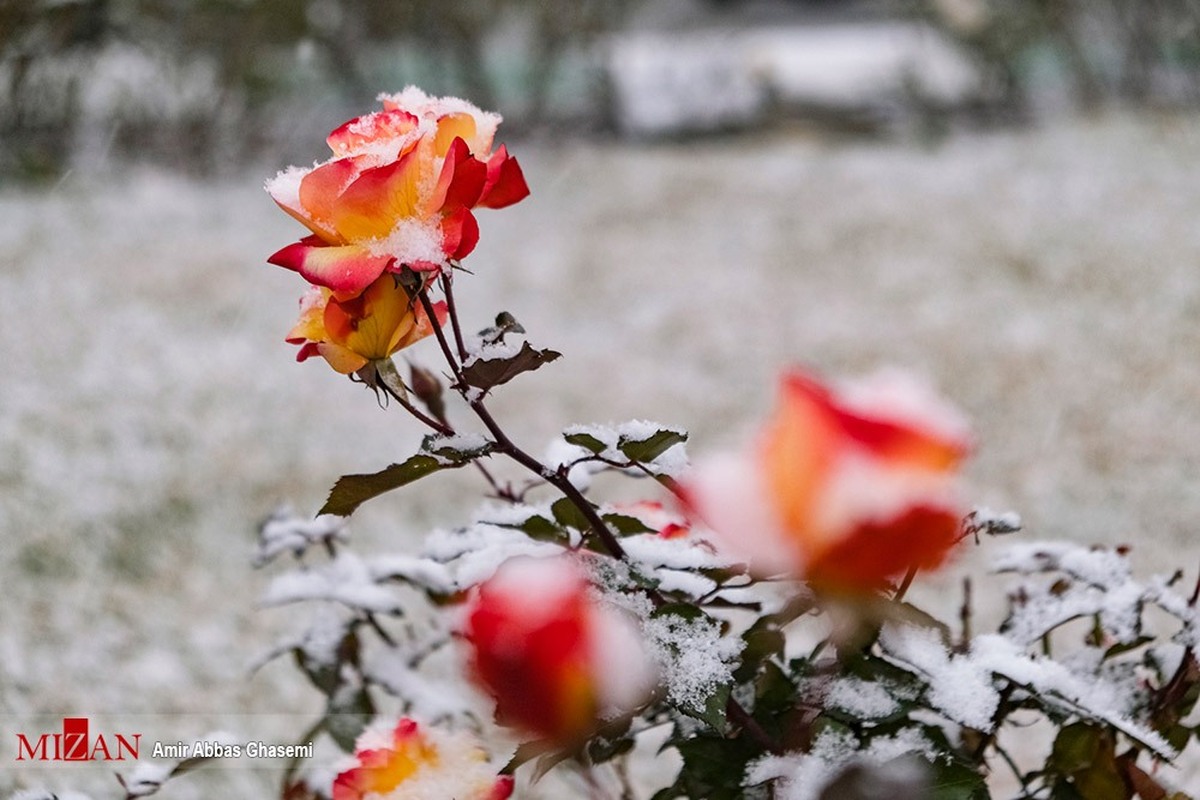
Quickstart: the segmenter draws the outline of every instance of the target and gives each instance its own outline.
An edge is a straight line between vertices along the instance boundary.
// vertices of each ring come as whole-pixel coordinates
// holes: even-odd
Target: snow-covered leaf
[[[645,435],[643,431],[635,435],[623,434],[618,443],[618,449],[633,462],[650,462],[655,460],[670,448],[687,441],[688,436],[685,432],[664,428]]]
[[[423,451],[398,464],[394,464],[377,473],[345,475],[337,481],[324,505],[319,513],[347,517],[363,503],[380,495],[409,484],[441,470],[459,468],[491,453],[494,445],[488,441],[473,447],[465,443],[443,438],[428,440],[423,447]]]
[[[488,358],[480,357],[475,359],[462,369],[463,378],[468,385],[485,392],[496,386],[506,383],[522,373],[532,371],[559,358],[562,354],[551,349],[537,350],[527,342],[523,342],[520,350],[515,354],[505,357]]]

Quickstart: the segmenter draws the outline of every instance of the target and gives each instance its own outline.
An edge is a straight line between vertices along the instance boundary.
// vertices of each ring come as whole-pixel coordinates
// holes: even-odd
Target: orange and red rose
[[[413,86],[396,95],[381,95],[383,109],[347,122],[331,133],[327,140],[334,157],[309,169],[291,167],[267,183],[266,189],[279,206],[309,228],[311,235],[276,252],[268,261],[298,272],[312,283],[329,289],[339,296],[360,293],[386,271],[399,272],[406,266],[417,271],[437,271],[451,259],[461,259],[470,253],[478,241],[478,226],[472,212],[476,208],[503,208],[529,195],[520,167],[503,146],[493,151],[493,138],[501,118],[456,98],[431,98]]]
[[[344,374],[354,373],[371,362],[382,360],[431,334],[433,327],[422,306],[412,299],[393,274],[385,274],[378,277],[359,294],[342,299],[326,287],[314,286],[301,300],[300,318],[287,337],[287,341],[301,346],[296,359],[302,361],[314,355],[320,355],[337,371]],[[433,305],[439,324],[445,321],[445,302]]]
[[[939,566],[957,538],[961,516],[956,489],[958,469],[969,448],[966,427],[957,412],[907,375],[886,372],[835,391],[797,370],[783,377],[777,409],[752,450],[702,461],[685,481],[685,496],[693,514],[710,528],[718,546],[749,561],[752,570],[761,575],[792,574],[834,591],[857,591],[877,587],[906,568]]]
[[[602,721],[630,711],[647,696],[655,677],[635,627],[620,611],[602,604],[593,596],[584,570],[571,559],[518,557],[508,561],[480,587],[468,618],[466,635],[471,645],[471,670],[478,683],[495,699],[497,722],[568,746],[592,734]]]
[[[355,766],[338,773],[332,787],[332,800],[426,800],[437,797],[465,800],[504,800],[512,795],[513,781],[509,776],[499,776],[489,764],[487,755],[469,735],[434,729],[422,729],[414,720],[402,719],[391,731],[370,729],[361,736],[356,746]]]

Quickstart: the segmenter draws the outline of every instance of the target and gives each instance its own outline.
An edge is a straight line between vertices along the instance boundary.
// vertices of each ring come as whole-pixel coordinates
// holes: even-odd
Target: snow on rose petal
[[[710,528],[717,544],[734,556],[747,559],[759,575],[790,574],[832,591],[854,592],[870,590],[911,567],[938,567],[956,540],[962,514],[957,495],[958,470],[969,448],[968,428],[959,413],[911,376],[891,370],[835,389],[798,370],[783,375],[776,410],[755,442],[743,451],[715,456],[699,463],[682,484],[692,516]]]
[[[421,726],[414,720],[406,718],[400,720],[393,729],[370,728],[356,742],[355,765],[338,774],[332,785],[332,800],[425,800],[436,797],[455,798],[459,800],[504,800],[512,794],[513,782],[510,777],[498,775],[489,762],[487,754],[470,735]]]
[[[327,139],[334,158],[307,169],[291,167],[267,182],[266,189],[279,206],[310,229],[311,235],[276,252],[268,261],[298,272],[312,283],[343,294],[362,292],[384,271],[399,272],[406,266],[419,271],[439,271],[452,259],[462,259],[472,251],[478,239],[478,226],[473,216],[473,208],[501,208],[519,201],[530,194],[519,165],[503,146],[493,152],[492,145],[500,118],[457,98],[433,98],[411,86],[397,95],[380,95],[384,108],[341,124]]]

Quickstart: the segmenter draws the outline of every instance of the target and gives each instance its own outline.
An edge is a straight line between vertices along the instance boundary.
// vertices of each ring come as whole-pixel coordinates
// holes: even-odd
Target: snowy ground
[[[516,314],[536,342],[560,349],[566,358],[502,391],[494,409],[519,441],[537,449],[567,423],[646,417],[690,427],[693,453],[736,443],[769,406],[778,369],[798,362],[838,375],[895,363],[925,372],[974,419],[980,447],[969,474],[975,501],[1022,512],[1030,536],[1132,544],[1142,571],[1196,570],[1200,555],[1191,538],[1200,514],[1200,186],[1191,167],[1200,157],[1198,120],[1115,117],[1028,132],[957,138],[933,149],[870,143],[833,144],[798,134],[657,147],[610,145],[517,146],[535,194],[519,207],[483,215],[483,240],[458,291],[468,317],[482,326],[501,308]],[[249,569],[255,522],[283,500],[313,512],[336,475],[380,468],[413,448],[419,431],[317,362],[296,365],[281,337],[292,322],[301,282],[262,260],[300,232],[259,190],[260,174],[217,186],[137,171],[106,182],[69,178],[49,192],[0,189],[0,327],[6,377],[0,395],[0,573],[6,604],[0,627],[0,711],[4,737],[70,712],[134,720],[169,741],[228,726],[266,737],[311,721],[318,699],[283,662],[248,679],[247,664],[289,630],[278,612],[255,610],[266,577]],[[432,523],[451,524],[467,515],[471,474],[438,477],[364,509],[354,527],[365,549],[403,548]],[[116,786],[102,770],[17,771],[4,754],[0,792],[41,779],[115,798]],[[169,796],[254,796],[255,775],[184,779]]]

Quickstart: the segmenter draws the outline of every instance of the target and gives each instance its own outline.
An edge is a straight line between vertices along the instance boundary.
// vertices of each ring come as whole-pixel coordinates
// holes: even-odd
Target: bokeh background
[[[292,739],[320,712],[320,698],[285,661],[249,668],[305,616],[257,606],[270,575],[250,569],[257,522],[282,503],[312,514],[337,475],[375,470],[410,453],[421,431],[316,361],[298,365],[282,337],[293,321],[302,282],[263,260],[301,232],[260,189],[280,167],[325,158],[325,133],[410,82],[503,112],[502,136],[524,167],[534,194],[515,208],[481,214],[482,241],[456,294],[480,329],[501,309],[566,357],[498,392],[493,408],[517,440],[536,452],[568,423],[648,418],[688,427],[693,454],[736,445],[770,406],[777,371],[797,362],[836,376],[896,364],[926,374],[973,419],[979,447],[968,474],[973,502],[1023,514],[1027,537],[1131,545],[1140,572],[1197,571],[1200,509],[1200,4],[1192,0],[724,0],[0,0],[0,587],[0,793],[42,785],[120,797],[109,772],[95,767],[30,771],[12,764],[14,734],[71,713],[174,742],[226,727],[271,741]],[[467,472],[436,477],[363,508],[351,526],[367,552],[411,549],[428,528],[467,520],[479,487]],[[275,775],[247,770],[189,777],[168,790],[173,797],[267,797]],[[956,607],[959,574],[987,564],[989,541],[915,596],[945,610]],[[1005,600],[999,583],[980,596],[982,618],[999,619]],[[435,365],[436,354],[422,344],[411,357]]]

